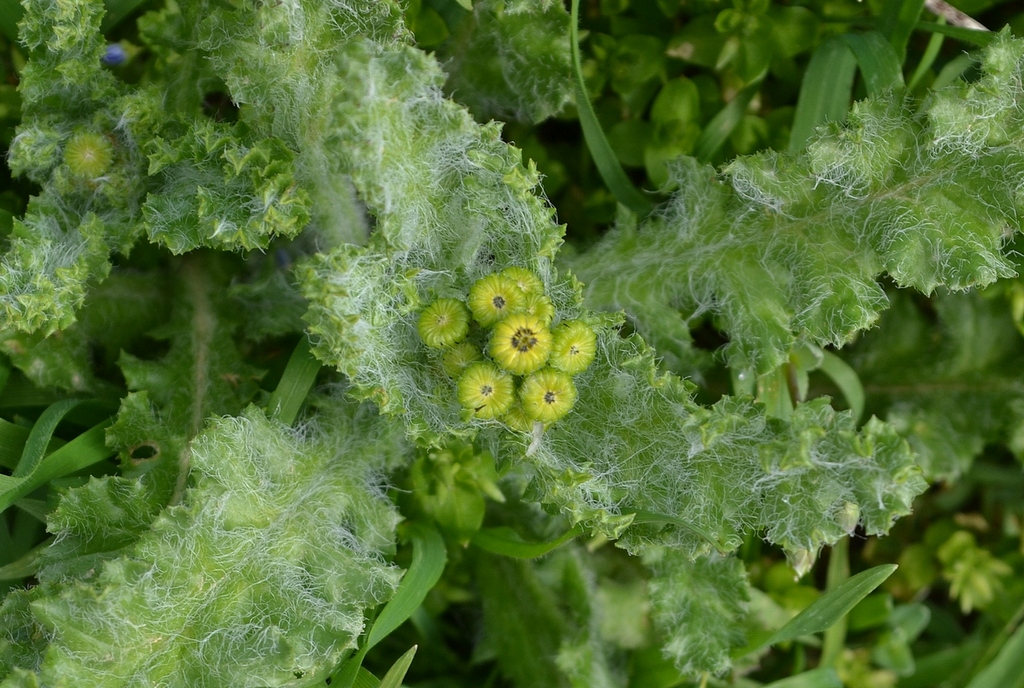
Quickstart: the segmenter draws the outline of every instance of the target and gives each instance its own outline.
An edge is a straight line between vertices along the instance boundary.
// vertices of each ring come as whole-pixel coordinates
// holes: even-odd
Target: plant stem
[[[849,537],[844,537],[835,544],[831,549],[827,574],[826,586],[827,590],[833,590],[849,578]],[[847,617],[845,616],[825,631],[819,667],[835,666],[842,653],[844,647],[847,628]]]

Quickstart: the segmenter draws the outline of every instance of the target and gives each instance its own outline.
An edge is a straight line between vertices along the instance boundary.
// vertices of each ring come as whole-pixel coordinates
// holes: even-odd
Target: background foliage
[[[0,686],[317,686],[691,686],[1004,687],[1024,685],[1024,473],[1023,295],[1016,247],[1024,172],[1024,17],[1009,3],[962,0],[957,6],[994,31],[968,30],[916,2],[648,0],[372,0],[208,3],[204,0],[0,0],[0,237],[0,587]],[[597,360],[575,378],[579,400],[565,419],[524,431],[462,410],[442,356],[417,337],[418,313],[437,298],[464,298],[476,279],[514,265],[538,275],[560,321],[583,319],[597,332]]]

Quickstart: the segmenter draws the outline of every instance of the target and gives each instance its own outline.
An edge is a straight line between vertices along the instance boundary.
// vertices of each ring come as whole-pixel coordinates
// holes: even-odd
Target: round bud
[[[533,432],[533,425],[534,421],[526,415],[521,403],[517,401],[505,415],[501,419],[511,430],[519,432],[528,433]]]
[[[448,375],[453,378],[458,379],[468,366],[483,359],[482,353],[471,342],[463,340],[445,351],[442,361],[445,370]]]
[[[469,366],[460,378],[458,384],[458,400],[463,407],[472,411],[475,417],[485,419],[500,417],[507,412],[515,400],[513,378],[488,362],[479,362]]]
[[[502,271],[498,274],[513,281],[523,293],[528,295],[533,293],[544,294],[544,287],[539,277],[531,271],[525,268],[517,266],[513,266]]]
[[[578,374],[587,368],[593,362],[596,352],[596,335],[593,329],[583,321],[574,320],[564,323],[556,328],[553,334],[553,341],[550,359],[550,366],[572,375]]]
[[[526,295],[521,312],[527,313],[537,317],[546,327],[550,325],[554,317],[555,311],[553,304],[547,296],[541,293],[530,293]]]
[[[110,141],[102,135],[94,132],[82,132],[77,134],[66,144],[64,154],[64,161],[72,173],[77,176],[92,179],[102,176],[109,168],[113,160],[113,151]]]
[[[499,274],[491,274],[475,282],[472,286],[469,293],[469,307],[475,319],[485,328],[493,325],[511,313],[519,310],[522,306],[525,296],[512,280]]]
[[[434,302],[423,311],[418,322],[418,332],[424,343],[433,348],[442,348],[458,342],[465,338],[469,329],[469,314],[465,306],[459,300],[448,298],[442,298]]]
[[[528,374],[540,369],[546,364],[551,350],[552,336],[550,332],[538,317],[525,313],[515,313],[508,316],[494,327],[489,346],[489,353],[498,365],[511,372],[520,375]]]
[[[528,418],[546,423],[555,421],[566,415],[573,407],[577,394],[571,376],[563,372],[548,368],[530,375],[523,383],[520,390],[520,398],[524,410]]]

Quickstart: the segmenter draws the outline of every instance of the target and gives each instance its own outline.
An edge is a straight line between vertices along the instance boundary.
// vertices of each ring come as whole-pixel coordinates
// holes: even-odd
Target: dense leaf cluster
[[[881,417],[863,422],[819,396],[776,413],[743,392],[701,404],[696,385],[663,368],[658,350],[691,357],[689,326],[705,316],[728,338],[727,361],[735,374],[766,377],[794,369],[799,350],[849,343],[890,304],[879,275],[927,294],[989,284],[1015,271],[1004,251],[1021,211],[1024,43],[1002,33],[986,51],[979,79],[935,91],[921,104],[898,91],[860,101],[845,124],[830,124],[796,157],[772,151],[735,159],[719,173],[686,156],[697,140],[698,85],[669,78],[652,107],[656,130],[643,158],[652,177],[665,176],[669,197],[644,219],[622,209],[618,226],[594,244],[558,258],[564,235],[535,163],[506,141],[492,115],[536,122],[566,111],[571,93],[567,12],[550,0],[485,0],[468,7],[372,0],[253,3],[169,2],[139,18],[137,38],[147,55],[135,75],[110,69],[100,0],[27,0],[19,37],[29,57],[21,73],[22,119],[10,144],[10,168],[40,188],[6,235],[0,265],[0,387],[16,411],[0,427],[0,488],[16,483],[52,440],[38,409],[58,396],[91,394],[110,425],[82,409],[63,426],[101,429],[117,458],[66,484],[49,503],[32,497],[16,502],[56,536],[16,563],[34,585],[12,589],[0,607],[0,685],[321,685],[329,675],[345,686],[367,615],[398,592],[400,520],[435,524],[462,543],[450,576],[413,620],[426,635],[429,605],[460,598],[461,575],[472,575],[486,631],[478,649],[517,685],[622,686],[624,653],[659,645],[684,674],[727,672],[749,629],[780,627],[795,591],[779,585],[776,599],[751,590],[739,551],[766,538],[805,574],[821,550],[854,532],[885,534],[933,478],[954,478],[994,438],[1019,449],[1020,395],[1012,379],[993,393],[983,387],[1021,348],[1010,342],[986,346],[965,321],[1017,336],[993,311],[999,294],[942,296],[931,324],[902,295],[894,298],[898,343],[885,327],[864,339],[850,358]],[[479,279],[511,268],[530,270],[552,302],[551,324],[582,322],[596,334],[594,362],[575,373],[576,404],[557,422],[519,427],[462,408],[446,352],[424,338],[421,317],[431,304],[465,298]],[[654,96],[667,54],[702,60],[711,49],[732,74],[756,85],[766,69],[791,73],[814,25],[805,9],[753,5],[720,14],[714,47],[685,32],[670,48],[650,36],[590,39],[624,105],[640,112]],[[494,548],[525,546],[497,528],[479,540],[485,518],[553,539],[559,529],[612,541],[635,558],[570,546],[538,565],[497,557]],[[1006,573],[962,536],[946,533],[933,550],[960,595]],[[306,336],[335,383],[310,396],[298,425],[291,426],[319,365],[281,354]],[[920,373],[913,367],[935,328],[955,332]],[[990,423],[957,426],[957,407],[984,399]],[[921,402],[912,381],[925,375],[956,394]],[[439,38],[450,23],[453,36],[432,56],[415,45]],[[773,26],[793,29],[792,42],[771,39]],[[978,565],[954,567],[954,549]],[[404,495],[409,485],[438,493]],[[615,609],[631,622],[608,623]]]

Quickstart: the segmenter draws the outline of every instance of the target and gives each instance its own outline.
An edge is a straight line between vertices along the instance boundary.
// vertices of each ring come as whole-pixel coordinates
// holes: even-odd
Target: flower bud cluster
[[[562,418],[572,409],[577,397],[573,376],[588,368],[596,355],[596,333],[582,320],[565,321],[552,329],[555,311],[539,277],[525,268],[512,267],[483,277],[472,285],[466,302],[451,298],[439,298],[422,311],[418,325],[419,336],[427,346],[444,350],[442,361],[446,372],[458,381],[458,400],[474,418],[503,420],[512,430],[529,432],[535,422],[550,423]]]

